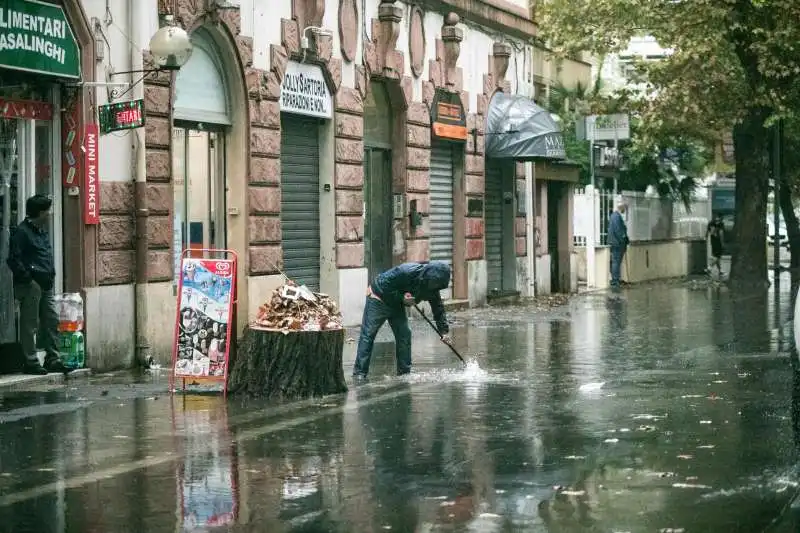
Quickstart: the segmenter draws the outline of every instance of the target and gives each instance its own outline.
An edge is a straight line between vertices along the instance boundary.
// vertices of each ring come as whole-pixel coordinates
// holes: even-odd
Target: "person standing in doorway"
[[[608,243],[610,247],[610,255],[611,285],[612,289],[618,289],[621,282],[621,265],[629,243],[626,224],[623,217],[627,207],[623,202],[619,202],[609,218],[608,239]]]
[[[722,277],[721,261],[722,251],[722,238],[724,230],[724,227],[721,216],[718,212],[708,224],[706,235],[710,242],[711,249],[712,263],[708,270],[710,275],[712,272],[711,268],[716,267],[718,276]]]
[[[16,229],[11,239],[7,263],[13,275],[15,297],[20,305],[20,341],[26,359],[24,373],[42,375],[52,372],[65,373],[69,370],[62,364],[57,347],[58,319],[54,301],[55,263],[48,230],[53,200],[47,196],[37,194],[29,198],[26,203],[26,218]],[[42,368],[37,356],[37,343],[45,352],[45,364]]]
[[[407,307],[411,307],[422,301],[429,301],[437,329],[442,341],[447,344],[452,344],[440,291],[448,288],[452,271],[447,263],[436,261],[425,264],[421,263],[406,263],[392,268],[378,275],[368,287],[353,375],[359,381],[367,377],[375,339],[380,328],[387,320],[395,336],[397,375],[409,374],[411,368],[411,331],[408,324]]]

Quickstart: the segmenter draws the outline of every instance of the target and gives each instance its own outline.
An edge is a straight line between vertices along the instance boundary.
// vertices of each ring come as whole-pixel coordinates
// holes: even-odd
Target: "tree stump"
[[[275,399],[298,399],[347,392],[342,363],[345,333],[344,329],[317,331],[290,331],[249,327],[245,331],[229,376],[228,391],[234,394],[244,394]]]

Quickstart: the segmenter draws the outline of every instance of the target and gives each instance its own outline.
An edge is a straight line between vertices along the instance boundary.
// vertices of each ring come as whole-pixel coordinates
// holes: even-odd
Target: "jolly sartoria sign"
[[[71,78],[80,78],[80,51],[63,9],[59,6],[34,0],[6,0],[0,4],[0,67],[42,74]]]
[[[288,61],[281,88],[280,111],[285,112],[328,119],[332,118],[332,96],[329,90],[320,66]]]

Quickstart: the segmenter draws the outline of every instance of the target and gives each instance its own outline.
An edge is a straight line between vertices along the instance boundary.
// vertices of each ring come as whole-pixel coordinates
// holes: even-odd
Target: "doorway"
[[[485,254],[487,265],[487,290],[489,297],[500,297],[518,294],[516,283],[515,220],[516,212],[514,187],[514,163],[495,159],[487,159],[485,166]]]
[[[551,293],[557,293],[560,289],[560,274],[559,227],[558,223],[559,217],[559,205],[561,201],[561,184],[557,182],[549,181],[547,182],[547,247],[550,257],[550,289]]]
[[[391,168],[391,151],[383,148],[366,147],[365,152],[364,168],[365,172],[365,201],[366,207],[365,230],[365,254],[368,277],[371,280],[380,273],[392,267],[392,241]]]
[[[188,125],[180,126],[173,129],[174,218],[173,235],[175,247],[175,273],[180,273],[180,258],[182,250],[189,249],[199,250],[212,248],[223,249],[227,247],[225,157],[225,133],[221,130],[203,130]],[[192,256],[201,257],[202,253],[193,251]],[[177,274],[173,281],[177,284]]]
[[[368,277],[371,281],[378,274],[390,268],[393,262],[393,238],[392,227],[393,217],[392,194],[392,132],[393,122],[388,91],[383,83],[372,81],[364,103],[364,191],[365,213],[365,261],[368,272]]]

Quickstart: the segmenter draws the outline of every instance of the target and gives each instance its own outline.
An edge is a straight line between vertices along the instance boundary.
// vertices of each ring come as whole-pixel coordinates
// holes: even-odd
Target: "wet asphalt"
[[[513,307],[464,311],[451,315],[456,348],[472,362],[465,369],[421,320],[414,323],[414,372],[406,378],[395,378],[390,332],[382,331],[368,383],[340,396],[281,404],[206,394],[170,396],[165,371],[139,376],[102,376],[45,390],[5,393],[0,396],[0,532],[58,533],[196,531],[267,532],[625,532],[748,533],[797,531],[795,503],[800,487],[800,373],[789,331],[791,300],[787,280],[777,289],[739,299],[724,288],[697,281],[648,284],[631,288],[614,297],[602,292],[584,294],[557,308]],[[354,341],[346,345],[345,373],[350,374],[355,348]]]

